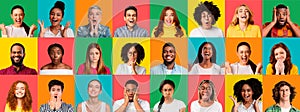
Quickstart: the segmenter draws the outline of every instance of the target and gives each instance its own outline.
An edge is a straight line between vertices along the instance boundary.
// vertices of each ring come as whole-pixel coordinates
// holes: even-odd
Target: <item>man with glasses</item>
[[[149,103],[148,101],[139,99],[138,96],[138,92],[137,94],[138,88],[138,83],[134,80],[129,80],[125,83],[124,92],[124,98],[116,101],[114,102],[113,109],[114,112],[150,112],[150,108]]]

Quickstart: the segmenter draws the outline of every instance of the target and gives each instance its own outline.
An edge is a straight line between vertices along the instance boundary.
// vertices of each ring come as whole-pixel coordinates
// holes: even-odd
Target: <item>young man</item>
[[[130,6],[126,8],[124,14],[124,20],[126,23],[126,25],[118,28],[116,30],[114,33],[114,37],[149,37],[149,33],[145,29],[138,27],[137,22],[137,13],[138,15],[136,7],[132,6]]]

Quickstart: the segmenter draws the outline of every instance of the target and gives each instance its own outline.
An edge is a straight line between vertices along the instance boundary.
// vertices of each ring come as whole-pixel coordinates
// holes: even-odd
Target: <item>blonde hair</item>
[[[253,17],[253,13],[247,5],[243,4],[239,6],[235,9],[235,12],[231,22],[230,25],[235,26],[239,24],[239,20],[237,16],[239,8],[243,6],[246,7],[246,8],[249,12],[249,18],[247,22],[249,22],[247,23],[253,25],[254,23]]]

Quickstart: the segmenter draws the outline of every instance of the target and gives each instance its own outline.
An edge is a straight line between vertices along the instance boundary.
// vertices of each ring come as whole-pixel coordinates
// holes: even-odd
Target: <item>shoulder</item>
[[[173,102],[181,105],[185,105],[183,101],[175,99],[174,100]]]
[[[41,70],[49,69],[50,67],[50,63],[47,64],[41,67]]]
[[[259,29],[260,31],[260,27],[257,25],[251,25],[253,29]]]
[[[139,99],[138,100],[140,104],[150,105],[149,104],[149,102],[147,100]]]
[[[293,69],[298,69],[297,65],[293,64],[292,69],[295,68]]]
[[[62,107],[67,107],[69,110],[69,108],[73,108],[71,104],[68,104],[64,102],[62,103]]]
[[[270,68],[272,68],[273,65],[270,63],[267,65],[267,69]]]
[[[214,68],[218,69],[222,68],[220,66],[215,63],[213,63]]]
[[[191,107],[199,106],[198,105],[198,100],[196,100],[191,103]]]
[[[72,67],[64,63],[61,63],[64,65],[62,65],[64,69],[70,69],[71,71]]]
[[[116,104],[122,104],[124,101],[124,99],[120,99],[118,100],[117,100],[113,103]]]

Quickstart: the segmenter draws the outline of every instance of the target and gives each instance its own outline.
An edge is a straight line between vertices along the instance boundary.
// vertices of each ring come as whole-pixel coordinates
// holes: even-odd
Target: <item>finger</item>
[[[257,99],[256,101],[259,101],[261,99],[262,95],[262,93]]]
[[[234,101],[236,100],[232,97],[234,96],[229,96],[229,98],[233,101]]]
[[[70,21],[68,21],[65,26],[65,28],[69,28],[70,24],[71,24]]]

